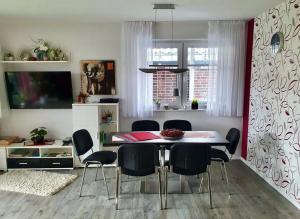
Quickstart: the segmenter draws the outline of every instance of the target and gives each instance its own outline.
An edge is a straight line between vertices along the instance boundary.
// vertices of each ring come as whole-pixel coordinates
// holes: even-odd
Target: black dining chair
[[[219,149],[213,148],[212,149],[211,156],[211,160],[216,162],[220,162],[222,177],[222,179],[224,179],[223,175],[223,171],[226,179],[227,186],[229,184],[228,179],[228,177],[225,163],[229,162],[232,158],[237,148],[239,142],[240,136],[240,132],[239,130],[235,128],[231,128],[228,133],[227,132],[226,138],[229,142],[230,143],[225,146],[225,150],[224,151]],[[226,153],[226,151],[228,151],[230,155],[230,159]]]
[[[186,120],[169,120],[165,121],[163,125],[163,129],[181,129],[183,131],[192,131],[192,126],[190,122]]]
[[[84,166],[82,181],[79,196],[81,197],[85,176],[86,170],[89,166],[91,164],[96,164],[97,166],[95,181],[97,180],[98,168],[101,167],[102,173],[106,188],[108,197],[110,199],[108,187],[105,175],[103,168],[104,165],[111,164],[116,160],[117,156],[118,155],[114,152],[110,151],[100,151],[94,152],[92,148],[93,148],[93,142],[91,137],[88,131],[84,129],[82,129],[73,133],[73,140],[76,151],[80,161]],[[92,153],[82,160],[81,156],[86,154],[89,151],[93,152]]]
[[[158,131],[160,130],[160,126],[158,122],[153,120],[139,120],[132,123],[132,131]]]
[[[158,172],[159,187],[160,205],[161,210],[162,208],[162,198],[161,175],[161,171],[159,159],[159,151],[157,145],[150,144],[144,143],[146,144],[124,144],[120,146],[117,153],[118,155],[118,159],[116,171],[116,209],[118,209],[119,201],[119,188],[121,188],[121,181],[120,179],[122,174],[129,176],[142,177],[150,175]]]
[[[210,200],[210,206],[212,209],[212,199],[211,180],[210,171],[209,167],[211,162],[211,145],[203,143],[199,144],[176,143],[171,147],[170,151],[170,155],[169,166],[167,165],[164,167],[166,168],[165,175],[165,208],[167,208],[168,183],[168,172],[176,173],[176,174],[188,176],[194,175],[198,175],[203,173],[207,173],[208,177],[209,194]],[[200,185],[200,187],[202,183],[202,179]]]

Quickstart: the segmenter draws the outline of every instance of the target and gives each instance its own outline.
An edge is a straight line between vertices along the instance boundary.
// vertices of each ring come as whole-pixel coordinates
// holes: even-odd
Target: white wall
[[[34,44],[31,39],[43,38],[57,46],[61,47],[66,51],[71,54],[71,62],[67,64],[54,64],[15,65],[3,66],[7,70],[69,70],[72,72],[73,92],[74,99],[80,90],[80,60],[87,59],[112,59],[116,61],[117,79],[119,72],[120,49],[121,29],[121,24],[114,23],[108,24],[82,24],[70,23],[66,24],[54,23],[18,23],[8,24],[0,24],[0,42],[3,50],[12,50],[16,55],[22,48],[31,48]],[[45,126],[49,129],[49,133],[52,137],[61,138],[72,135],[72,111],[67,109],[59,110],[35,109],[37,110],[10,110],[10,114],[1,120],[0,124],[1,130],[1,135],[13,135],[28,136],[29,131],[34,128],[41,125]]]
[[[4,49],[9,49],[16,53],[21,49],[33,46],[31,39],[43,38],[56,45],[60,46],[72,55],[70,64],[40,65],[29,65],[5,66],[6,69],[13,70],[72,70],[73,91],[74,97],[78,94],[80,87],[80,67],[79,62],[83,59],[113,59],[116,61],[117,75],[117,93],[119,90],[120,61],[121,31],[121,24],[117,23],[103,24],[47,23],[0,23],[0,43]],[[46,126],[49,130],[49,135],[56,138],[61,138],[72,135],[72,110],[10,110],[10,114],[0,121],[0,135],[13,135],[28,136],[29,131],[34,128],[41,125]],[[239,118],[208,118],[204,112],[156,112],[154,119],[159,121],[162,126],[164,120],[180,118],[190,120],[195,130],[217,130],[221,132],[225,135],[229,128],[234,127],[241,129],[243,121]],[[174,27],[174,39],[198,39],[207,37],[207,22],[175,22]],[[166,22],[158,24],[158,39],[170,39],[170,24]],[[121,130],[129,130],[133,120],[121,118]],[[239,148],[237,154],[241,154]]]

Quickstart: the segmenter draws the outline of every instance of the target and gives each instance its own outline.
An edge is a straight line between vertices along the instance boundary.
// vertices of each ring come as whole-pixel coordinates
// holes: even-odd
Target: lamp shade
[[[178,88],[174,88],[173,91],[173,96],[177,97],[180,96],[180,93]]]

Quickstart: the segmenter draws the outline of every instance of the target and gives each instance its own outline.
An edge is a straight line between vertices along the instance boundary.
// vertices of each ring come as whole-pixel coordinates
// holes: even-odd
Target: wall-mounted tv
[[[5,72],[5,76],[7,92],[10,106],[11,109],[60,109],[71,108],[73,100],[72,93],[71,72],[67,71],[27,72]]]

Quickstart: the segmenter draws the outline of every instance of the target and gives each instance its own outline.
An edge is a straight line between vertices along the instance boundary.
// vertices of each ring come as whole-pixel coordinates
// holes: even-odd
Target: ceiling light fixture
[[[174,73],[183,73],[188,71],[190,69],[186,68],[178,68],[178,65],[151,65],[147,68],[139,68],[139,70],[145,73],[156,73],[160,71],[168,71]],[[170,10],[171,12],[171,40],[173,43],[173,28],[174,24],[173,15],[173,10],[175,10],[175,4],[154,4],[153,10],[154,8],[155,12],[155,23],[154,21],[155,29],[154,28],[155,41],[154,48],[156,48],[157,32],[157,10]]]

